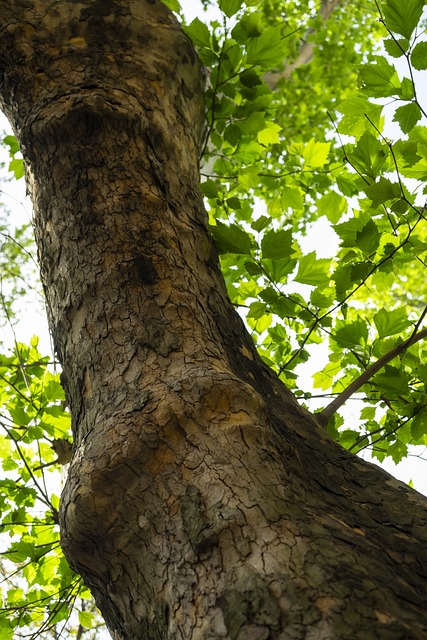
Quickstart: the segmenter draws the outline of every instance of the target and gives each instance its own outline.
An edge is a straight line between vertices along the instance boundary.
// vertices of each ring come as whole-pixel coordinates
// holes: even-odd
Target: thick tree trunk
[[[427,639],[426,574],[427,511],[425,499],[378,469],[338,448],[261,361],[227,297],[198,188],[198,157],[204,122],[201,70],[196,55],[169,11],[157,0],[3,0],[0,6],[0,85],[2,105],[21,140],[33,202],[41,268],[56,348],[64,368],[63,380],[73,417],[75,451],[61,505],[62,544],[68,559],[89,585],[115,640],[228,638],[243,640],[290,639]]]

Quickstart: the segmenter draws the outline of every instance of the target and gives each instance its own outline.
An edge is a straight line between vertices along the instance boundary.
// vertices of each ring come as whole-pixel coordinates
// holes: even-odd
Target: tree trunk
[[[63,368],[63,382],[72,414],[75,450],[61,504],[62,545],[70,564],[85,578],[115,640],[174,639],[294,640],[427,638],[426,576],[427,572],[427,512],[425,499],[374,466],[353,457],[335,444],[262,362],[227,297],[198,186],[198,161],[204,125],[201,67],[193,49],[169,10],[157,0],[5,0],[0,5],[0,89],[2,105],[21,142],[35,213],[35,228],[52,333]]]

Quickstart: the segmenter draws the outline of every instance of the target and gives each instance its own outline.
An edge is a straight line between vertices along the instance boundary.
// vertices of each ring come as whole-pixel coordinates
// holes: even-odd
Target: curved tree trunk
[[[388,639],[427,638],[426,575],[427,512],[425,499],[375,467],[355,458],[334,444],[262,362],[227,297],[198,188],[198,158],[204,123],[201,69],[196,55],[171,13],[157,0],[4,0],[0,5],[0,89],[2,105],[20,139],[35,209],[35,226],[52,332],[64,371],[63,380],[73,417],[75,451],[61,505],[62,544],[70,564],[85,578],[115,640],[170,639]]]

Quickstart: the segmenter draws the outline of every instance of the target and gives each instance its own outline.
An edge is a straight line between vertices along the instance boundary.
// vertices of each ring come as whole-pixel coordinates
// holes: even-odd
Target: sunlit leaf
[[[379,337],[382,338],[393,335],[399,334],[411,325],[409,318],[408,320],[407,310],[404,306],[393,310],[380,309],[374,316],[374,322],[378,332]]]
[[[427,69],[427,42],[420,42],[415,45],[412,51],[411,56],[411,62],[414,68],[418,70],[423,70]]]
[[[305,163],[308,167],[323,167],[327,160],[330,148],[330,143],[326,142],[317,142],[312,138],[305,146],[303,152],[303,156]]]
[[[363,65],[359,71],[359,78],[361,87],[364,92],[370,96],[375,97],[385,97],[395,95],[400,90],[401,84],[397,73],[395,67],[391,64],[383,57],[377,57],[376,62],[372,64]]]
[[[284,230],[282,229],[278,231],[271,230],[263,237],[261,245],[263,259],[269,258],[274,259],[286,258],[293,252],[292,247],[292,234],[291,230]]]
[[[281,126],[275,123],[271,122],[267,122],[266,127],[257,133],[257,138],[259,142],[265,146],[269,146],[269,145],[277,143],[280,141],[279,132],[282,128]]]
[[[257,37],[248,39],[246,47],[247,53],[247,63],[251,65],[258,65],[264,68],[282,63],[283,50],[284,44],[281,35],[280,29],[276,27],[268,27]]]
[[[216,226],[211,226],[211,231],[213,236],[219,253],[250,254],[251,248],[251,242],[250,238],[241,228],[236,225],[232,225],[228,226],[218,221]]]
[[[389,0],[381,7],[385,18],[385,23],[390,30],[403,36],[409,40],[414,30],[417,25],[422,13],[424,5],[424,0],[399,0]]]
[[[402,132],[406,133],[410,132],[417,123],[422,117],[421,111],[419,107],[416,103],[412,102],[397,108],[394,116],[393,120],[399,123]]]
[[[308,254],[301,257],[298,267],[298,271],[295,277],[295,281],[305,284],[312,285],[327,284],[329,277],[328,275],[331,262],[329,259],[318,259],[315,252],[311,252]]]

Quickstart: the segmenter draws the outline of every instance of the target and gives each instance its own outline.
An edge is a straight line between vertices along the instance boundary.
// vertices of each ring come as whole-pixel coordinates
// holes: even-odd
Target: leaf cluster
[[[13,353],[0,354],[0,462],[2,471],[0,475],[0,530],[2,589],[2,604],[0,612],[0,637],[4,640],[21,637],[47,637],[66,627],[71,635],[73,630],[96,627],[99,623],[93,608],[90,594],[68,565],[61,551],[59,540],[58,514],[60,481],[52,445],[60,439],[70,439],[70,417],[64,406],[64,397],[58,374],[52,373],[49,358],[40,355],[35,337],[29,346],[17,342]],[[77,600],[80,608],[76,622],[68,621]]]
[[[425,109],[418,98],[416,73],[427,68],[427,47],[421,38],[423,0],[413,0],[405,7],[397,0],[390,0],[379,7],[374,2],[363,7],[341,6],[324,23],[308,2],[304,13],[299,3],[272,1],[259,3],[225,2],[222,6],[222,19],[207,25],[196,19],[186,28],[211,72],[207,96],[209,131],[202,167],[202,189],[208,205],[212,231],[221,257],[229,295],[246,320],[263,358],[296,393],[307,400],[317,393],[301,384],[300,373],[318,346],[328,344],[327,365],[313,376],[313,386],[326,396],[337,397],[377,360],[420,329],[424,314],[422,288],[425,278],[426,229],[422,195],[425,179],[426,128],[421,124]],[[359,429],[349,429],[337,413],[331,419],[327,430],[343,445],[357,451],[369,445],[380,460],[389,454],[396,462],[408,453],[408,444],[427,444],[424,425],[425,389],[423,373],[424,345],[417,342],[364,384],[359,393],[360,417]],[[391,101],[393,121],[400,127],[393,143],[384,135],[385,100]],[[295,66],[302,38],[314,44],[312,61],[300,67]],[[322,235],[333,237],[335,246],[328,254],[322,245]],[[272,91],[268,80],[272,68],[282,76]],[[392,59],[402,58],[407,72],[397,71]],[[306,239],[311,230],[319,234],[317,243]],[[384,49],[379,46],[378,36],[384,36]]]

